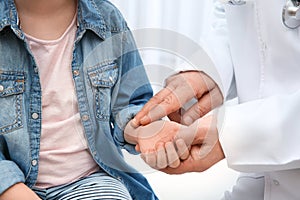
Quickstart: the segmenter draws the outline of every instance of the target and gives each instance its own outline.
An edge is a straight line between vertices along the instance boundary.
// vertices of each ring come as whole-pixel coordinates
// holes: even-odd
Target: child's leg
[[[32,189],[42,200],[46,200],[47,196],[47,190],[46,189],[42,189],[34,188]]]
[[[104,172],[98,172],[79,180],[73,183],[57,187],[47,189],[47,195],[46,200],[74,200],[81,199],[79,200],[90,199],[95,199],[100,200],[104,199],[127,200],[132,200],[132,199],[126,187],[118,180],[110,176]],[[39,190],[35,190],[36,193],[39,193]]]

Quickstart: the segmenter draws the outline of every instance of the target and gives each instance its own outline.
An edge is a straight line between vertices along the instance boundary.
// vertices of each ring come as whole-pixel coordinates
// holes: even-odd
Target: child
[[[131,34],[124,20],[118,10],[106,0],[0,0],[0,162],[0,200],[73,199],[157,199],[145,178],[125,163],[120,149],[124,148],[135,154],[133,146],[124,141],[123,131],[127,123],[152,96],[152,91]]]

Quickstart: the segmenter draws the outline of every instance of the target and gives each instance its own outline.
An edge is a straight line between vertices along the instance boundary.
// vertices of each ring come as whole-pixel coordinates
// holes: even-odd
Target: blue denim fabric
[[[123,18],[119,12],[112,4],[105,0],[79,0],[78,7],[78,29],[74,46],[72,66],[73,76],[78,102],[80,114],[91,154],[100,167],[112,176],[122,181],[128,189],[133,199],[157,199],[146,179],[124,161],[121,151],[122,147],[132,153],[136,153],[133,146],[125,142],[123,135],[124,128],[128,122],[152,96],[152,91],[139,54],[132,36]],[[33,187],[37,178],[39,162],[39,147],[40,143],[42,115],[41,102],[41,92],[40,79],[37,67],[24,35],[18,24],[17,12],[13,0],[0,0],[0,130],[0,194],[15,183],[24,182],[28,187]]]

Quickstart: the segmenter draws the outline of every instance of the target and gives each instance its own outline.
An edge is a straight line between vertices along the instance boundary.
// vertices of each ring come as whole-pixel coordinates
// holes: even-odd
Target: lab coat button
[[[279,181],[275,180],[273,180],[274,185],[278,186],[279,185]]]

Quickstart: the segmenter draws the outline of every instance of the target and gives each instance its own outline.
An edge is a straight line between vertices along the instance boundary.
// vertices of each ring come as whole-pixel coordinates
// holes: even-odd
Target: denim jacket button
[[[74,70],[73,73],[74,76],[79,76],[80,73],[79,70]]]
[[[32,160],[31,162],[32,166],[36,166],[37,164],[37,160]]]
[[[4,90],[4,86],[2,85],[0,85],[0,92],[3,92]]]
[[[89,120],[89,116],[87,115],[83,115],[82,118],[83,121],[88,121]]]
[[[32,116],[33,119],[38,119],[39,118],[39,114],[37,113],[33,113]]]

